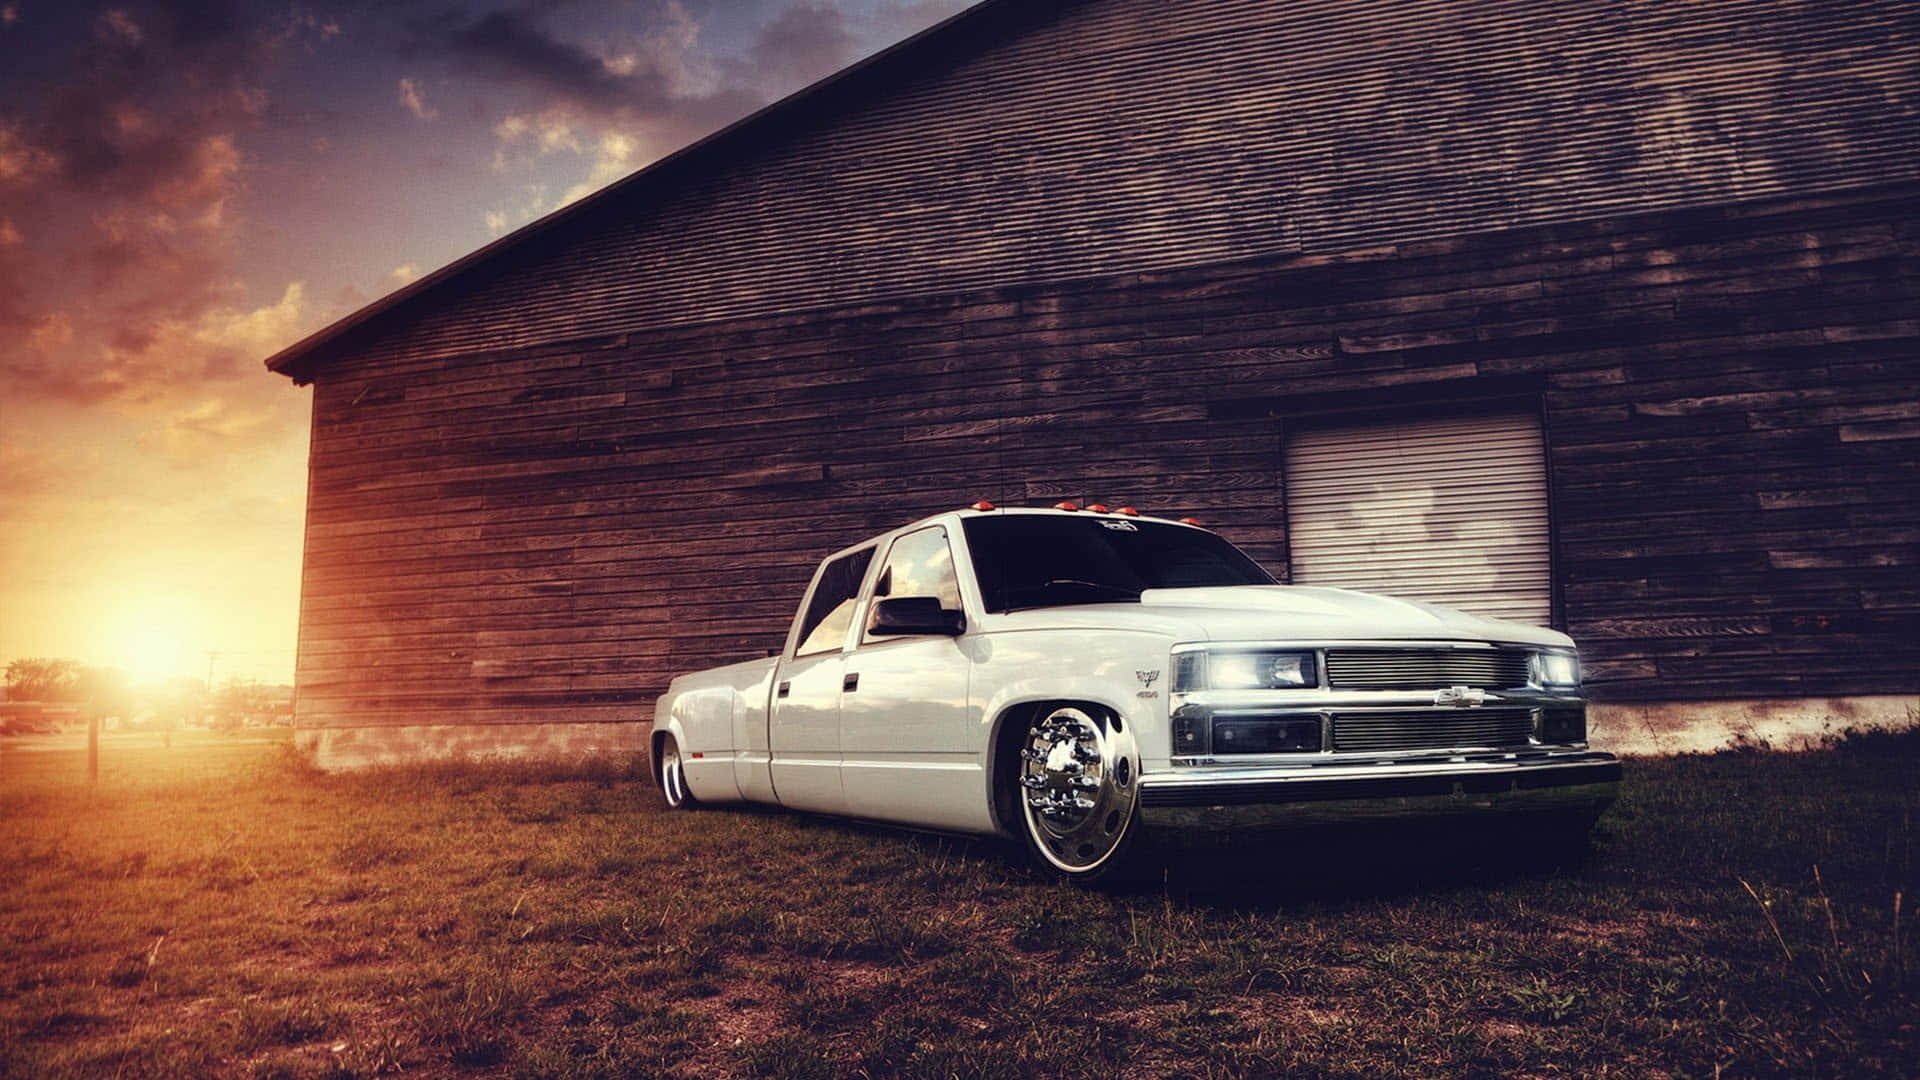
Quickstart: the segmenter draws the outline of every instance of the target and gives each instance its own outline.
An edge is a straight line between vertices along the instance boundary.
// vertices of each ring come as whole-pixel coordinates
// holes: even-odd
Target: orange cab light
[[[996,508],[994,504],[989,501],[983,499],[971,504],[971,508],[978,511],[990,511]]]
[[[1109,509],[1105,504],[1097,503],[1090,503],[1086,508],[1089,512],[1102,513],[1110,513]]]
[[[1067,511],[1078,511],[1080,508],[1078,504],[1072,501],[1060,501],[1053,506],[1056,509]]]
[[[1115,513],[1126,516],[1139,516],[1140,512],[1135,508],[1131,506],[1121,506]]]
[[[1198,519],[1193,517],[1184,517],[1179,520],[1180,522],[1194,526],[1200,526],[1202,522]]]

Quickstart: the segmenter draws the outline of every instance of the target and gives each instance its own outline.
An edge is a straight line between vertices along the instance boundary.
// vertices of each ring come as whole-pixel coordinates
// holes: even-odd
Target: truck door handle
[[[858,673],[848,673],[843,678],[843,692],[852,692],[857,690],[859,677]]]
[[[783,681],[778,684],[777,691],[777,696],[781,698],[787,698],[790,694],[790,681]]]

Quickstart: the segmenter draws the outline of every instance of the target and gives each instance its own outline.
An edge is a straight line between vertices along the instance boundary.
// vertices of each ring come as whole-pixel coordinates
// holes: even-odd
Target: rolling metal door
[[[1550,552],[1543,437],[1536,415],[1504,414],[1298,432],[1287,442],[1286,480],[1293,583],[1347,587],[1447,605],[1480,615],[1544,624],[1550,619]]]

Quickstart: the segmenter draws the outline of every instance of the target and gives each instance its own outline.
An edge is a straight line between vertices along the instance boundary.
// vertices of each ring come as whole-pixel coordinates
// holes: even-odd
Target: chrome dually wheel
[[[671,808],[683,808],[695,802],[686,785],[684,765],[677,743],[673,737],[667,736],[661,746],[659,781],[667,805]]]
[[[1107,876],[1120,863],[1132,836],[1138,797],[1138,758],[1132,736],[1119,717],[1069,705],[1042,710],[1030,722],[1020,754],[1019,793],[1028,847],[1042,864],[1069,878],[1090,879]]]

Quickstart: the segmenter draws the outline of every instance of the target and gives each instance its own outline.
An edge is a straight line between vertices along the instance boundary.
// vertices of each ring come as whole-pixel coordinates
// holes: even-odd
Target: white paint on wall
[[[299,729],[294,744],[324,770],[332,771],[423,762],[474,760],[579,761],[595,757],[619,759],[646,753],[649,723],[552,723],[546,724],[421,725]]]
[[[1595,748],[1622,754],[1655,756],[1685,753],[1706,753],[1746,746],[1787,750],[1810,749],[1847,730],[1898,730],[1920,725],[1920,698],[1908,694],[1825,698],[1755,699],[1722,701],[1590,706],[1588,714],[1589,740]]]

